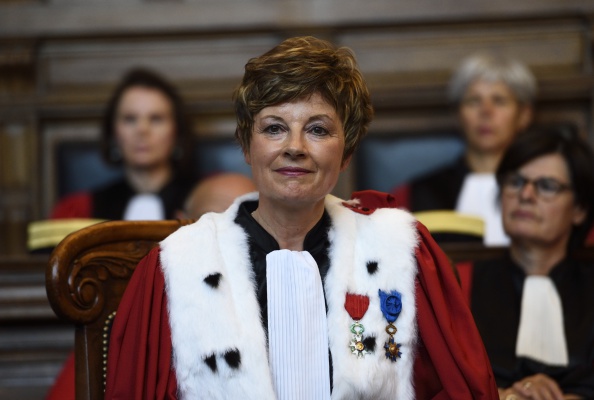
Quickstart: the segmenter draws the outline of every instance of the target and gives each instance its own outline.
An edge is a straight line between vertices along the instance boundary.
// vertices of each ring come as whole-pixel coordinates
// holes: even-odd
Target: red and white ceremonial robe
[[[497,389],[483,345],[449,262],[425,229],[408,212],[389,208],[374,208],[388,204],[386,194],[360,192],[360,202],[346,202],[330,195],[325,199],[325,207],[332,221],[328,237],[330,265],[324,284],[327,308],[329,346],[333,367],[333,399],[497,399]],[[248,237],[243,229],[234,222],[240,201],[257,200],[257,194],[243,196],[223,214],[207,214],[194,224],[181,228],[166,239],[139,264],[124,295],[112,329],[109,354],[106,399],[174,398],[192,399],[275,399],[267,355],[267,343],[254,286],[254,276],[249,255]],[[347,293],[368,296],[370,306],[360,322],[365,328],[364,336],[376,338],[375,351],[360,358],[352,354],[349,344],[353,336],[349,328],[353,321],[344,306]],[[393,339],[400,344],[401,357],[394,362],[386,358],[383,344],[388,338],[386,331],[387,322],[382,313],[378,293],[380,289],[386,292],[396,290],[402,294],[402,312],[394,324],[398,330]],[[217,276],[216,288],[204,281]],[[377,263],[377,268],[368,268],[369,263]]]

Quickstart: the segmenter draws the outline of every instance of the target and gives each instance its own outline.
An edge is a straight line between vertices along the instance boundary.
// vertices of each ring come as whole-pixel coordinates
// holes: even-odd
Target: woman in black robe
[[[588,144],[573,130],[564,125],[553,128],[530,132],[520,135],[507,151],[497,171],[504,228],[511,240],[508,256],[503,259],[478,262],[473,265],[461,265],[461,276],[471,302],[471,308],[491,361],[498,385],[501,399],[510,400],[533,399],[594,399],[594,263],[581,261],[576,256],[576,251],[582,244],[593,217],[592,206],[594,199],[594,158]]]

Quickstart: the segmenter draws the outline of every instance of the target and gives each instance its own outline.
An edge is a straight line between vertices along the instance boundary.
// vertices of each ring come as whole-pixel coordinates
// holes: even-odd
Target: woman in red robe
[[[119,307],[112,328],[108,355],[106,399],[178,398],[183,399],[393,399],[497,399],[497,392],[486,353],[452,270],[446,258],[425,229],[409,213],[394,208],[391,196],[373,192],[358,193],[348,202],[330,194],[366,131],[373,114],[369,93],[351,51],[312,37],[289,38],[263,55],[250,60],[234,97],[238,124],[236,132],[259,193],[242,196],[223,214],[209,213],[165,239],[136,268]]]

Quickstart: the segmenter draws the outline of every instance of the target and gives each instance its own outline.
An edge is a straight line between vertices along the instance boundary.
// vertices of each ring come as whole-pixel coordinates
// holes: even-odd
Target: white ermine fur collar
[[[324,282],[325,295],[328,307],[328,335],[333,367],[333,400],[383,399],[414,399],[412,379],[416,337],[415,278],[418,266],[414,255],[418,240],[414,217],[398,209],[379,209],[369,215],[359,214],[342,205],[342,200],[328,194],[324,204],[333,222],[329,232],[330,247],[329,251],[330,267]],[[258,199],[257,192],[240,197],[224,214],[205,214],[197,223],[181,228],[161,243],[161,261],[166,284],[173,349],[173,362],[181,399],[275,399],[267,355],[267,345],[254,285],[254,276],[250,260],[247,236],[242,228],[234,222],[241,201]],[[365,295],[370,299],[369,308],[360,322],[365,328],[364,337],[375,337],[375,351],[360,358],[352,354],[349,345],[353,335],[349,329],[353,321],[344,307],[346,293]],[[379,289],[388,292],[397,289],[402,295],[402,312],[394,324],[398,330],[394,338],[401,346],[402,357],[394,363],[385,357],[383,346],[389,335],[385,331],[387,323],[380,309]],[[368,268],[369,263],[377,263],[377,268]]]

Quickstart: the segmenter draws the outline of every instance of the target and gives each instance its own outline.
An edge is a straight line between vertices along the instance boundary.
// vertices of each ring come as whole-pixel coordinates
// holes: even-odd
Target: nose
[[[304,135],[297,133],[292,133],[292,132],[287,135],[285,150],[284,151],[286,155],[292,158],[296,158],[303,157],[307,154],[305,139]]]
[[[150,128],[150,121],[146,118],[139,118],[136,125],[137,129],[136,130],[138,135],[142,136],[148,133]]]
[[[488,100],[485,100],[481,102],[481,105],[480,110],[482,115],[486,116],[490,116],[492,113],[494,109],[494,106],[492,101]]]
[[[531,200],[535,198],[537,193],[536,192],[536,188],[533,182],[528,181],[526,182],[525,182],[519,193],[521,201],[522,200]]]

